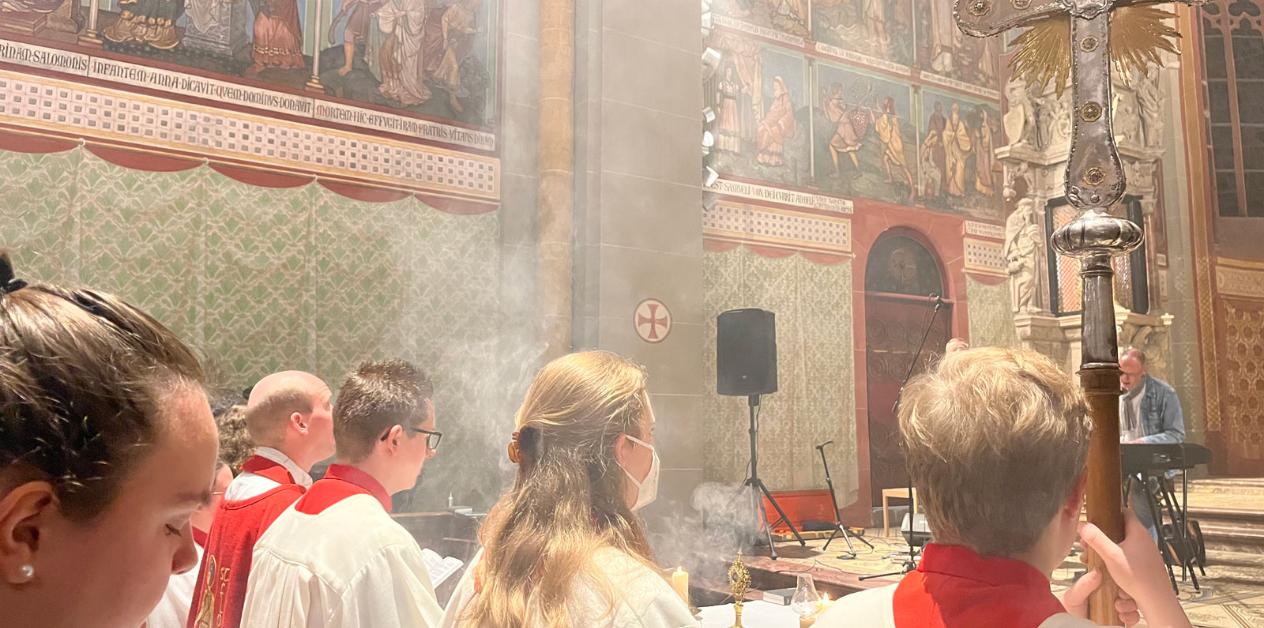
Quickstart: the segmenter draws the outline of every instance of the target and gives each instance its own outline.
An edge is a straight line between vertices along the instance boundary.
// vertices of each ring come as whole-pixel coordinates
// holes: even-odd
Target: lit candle
[[[818,603],[818,615],[824,612],[829,608],[832,603],[830,599],[828,593],[823,593],[821,599]]]
[[[681,598],[687,606],[690,606],[689,581],[689,574],[680,567],[679,567],[672,573],[671,580],[672,587]]]

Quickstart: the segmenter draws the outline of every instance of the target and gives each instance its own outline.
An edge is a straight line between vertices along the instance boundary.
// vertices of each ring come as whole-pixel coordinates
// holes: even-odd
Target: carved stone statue
[[[1038,144],[1041,149],[1062,144],[1069,142],[1071,133],[1071,119],[1068,113],[1070,106],[1070,92],[1059,95],[1053,89],[1036,100],[1038,129],[1040,134]]]
[[[1036,219],[1035,200],[1028,198],[1019,200],[1016,208],[1006,221],[1004,255],[1010,280],[1012,307],[1014,313],[1029,313],[1037,310],[1032,303],[1035,291],[1037,275],[1037,257],[1041,242],[1041,231]]]
[[[1145,147],[1158,147],[1162,145],[1163,139],[1163,109],[1161,97],[1160,82],[1161,72],[1160,68],[1150,68],[1145,75],[1135,82],[1136,95],[1141,114],[1141,120],[1144,130]]]
[[[1007,141],[1012,145],[1033,145],[1033,137],[1036,132],[1036,119],[1035,106],[1028,91],[1026,83],[1019,79],[1011,79],[1006,86],[1006,92],[1008,103],[1008,109],[1003,118]]]
[[[1126,143],[1135,146],[1143,145],[1142,131],[1139,108],[1136,94],[1128,88],[1115,89],[1113,108],[1113,128],[1115,133],[1116,141],[1122,144]]]

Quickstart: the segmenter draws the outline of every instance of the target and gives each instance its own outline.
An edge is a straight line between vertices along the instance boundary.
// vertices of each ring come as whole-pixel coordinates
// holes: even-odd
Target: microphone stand
[[[826,480],[832,503],[835,521],[835,525],[830,537],[821,550],[827,551],[830,544],[840,534],[848,546],[848,555],[839,555],[840,559],[855,559],[857,554],[852,543],[852,538],[842,522],[837,500],[824,450],[825,447],[833,443],[832,439],[816,446],[822,460]],[[855,537],[871,549],[875,547],[862,536]]]
[[[914,531],[915,511],[913,507],[913,488],[912,477],[909,473],[907,486],[910,503],[908,517],[907,541],[909,549],[907,560],[903,564],[901,570],[880,574],[868,575],[857,579],[861,581],[877,578],[908,574],[917,568],[917,550],[912,542]],[[898,410],[904,389],[913,375],[924,348],[926,342],[944,302],[941,296],[936,293],[929,297],[933,299],[934,305],[918,347],[903,379],[897,399],[892,409],[892,413],[898,417]]]

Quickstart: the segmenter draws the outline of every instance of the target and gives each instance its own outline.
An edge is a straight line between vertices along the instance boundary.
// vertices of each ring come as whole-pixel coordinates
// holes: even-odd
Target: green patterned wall
[[[765,258],[741,247],[727,252],[707,252],[704,259],[705,305],[709,316],[704,352],[709,390],[706,406],[706,427],[711,442],[704,462],[705,478],[710,481],[737,483],[746,477],[749,454],[746,398],[715,395],[716,315],[725,310],[743,307],[758,307],[775,312],[777,325],[779,392],[764,397],[760,418],[760,475],[772,491],[825,488],[824,473],[814,446],[829,439],[835,440],[830,452],[830,467],[841,504],[853,502],[858,484],[856,425],[851,265],[846,262],[834,265],[817,264],[797,255],[776,259]]]
[[[969,329],[971,346],[977,347],[992,346],[1018,346],[1011,304],[1009,284],[1007,280],[994,285],[988,285],[967,275],[966,282],[969,311]]]
[[[417,492],[417,506],[445,504],[449,490],[462,502],[485,506],[501,488],[501,474],[495,463],[474,468],[458,463],[499,453],[513,417],[503,408],[507,386],[499,382],[499,224],[497,214],[453,215],[437,211],[412,198],[392,203],[359,203],[314,184],[292,189],[271,189],[239,183],[202,166],[176,173],[145,172],[112,165],[81,149],[44,155],[0,152],[0,245],[13,249],[18,273],[31,279],[84,285],[121,295],[172,327],[206,356],[215,385],[238,391],[270,372],[285,368],[311,370],[337,388],[345,374],[364,358],[403,357],[424,366],[436,381],[438,421],[446,435],[440,455],[426,467],[427,480]]]

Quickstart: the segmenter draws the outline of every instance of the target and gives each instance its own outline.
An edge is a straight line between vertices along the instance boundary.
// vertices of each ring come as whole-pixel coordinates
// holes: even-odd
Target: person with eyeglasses
[[[432,382],[420,368],[402,360],[363,363],[340,388],[334,411],[334,434],[338,456],[323,478],[275,521],[255,546],[242,623],[253,628],[321,627],[426,628],[438,626],[442,615],[419,546],[410,533],[390,517],[392,495],[414,488],[427,460],[435,456],[442,436],[436,429]]]

